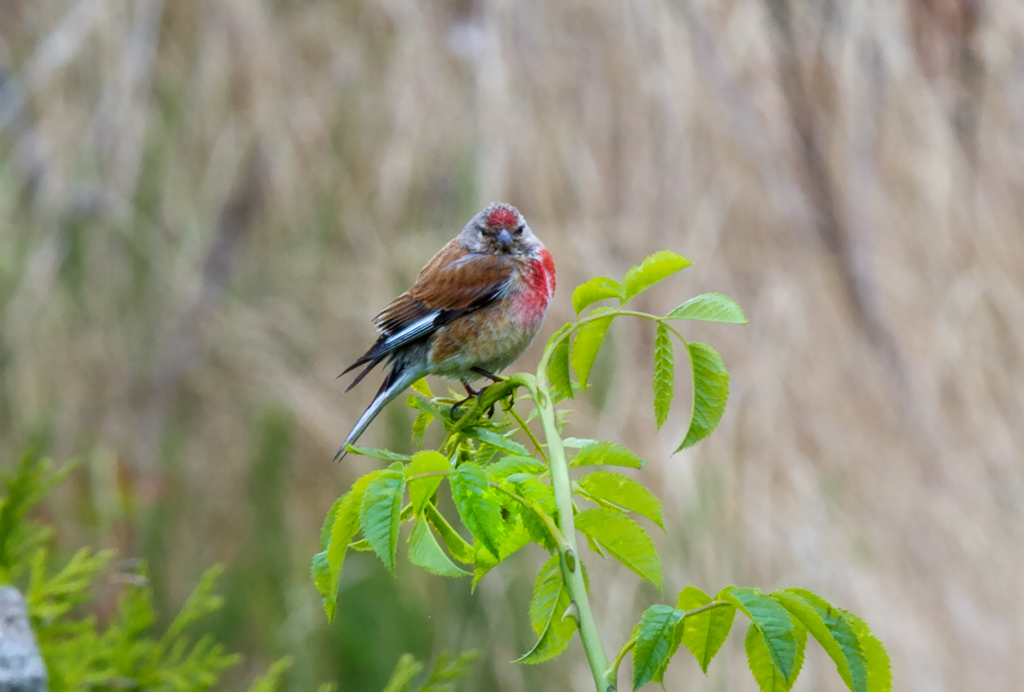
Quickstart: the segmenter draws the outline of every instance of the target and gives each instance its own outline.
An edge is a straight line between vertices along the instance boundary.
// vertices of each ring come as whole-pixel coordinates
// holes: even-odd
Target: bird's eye
[[[515,235],[520,235],[523,233],[524,227],[523,225],[518,225],[514,230]]]

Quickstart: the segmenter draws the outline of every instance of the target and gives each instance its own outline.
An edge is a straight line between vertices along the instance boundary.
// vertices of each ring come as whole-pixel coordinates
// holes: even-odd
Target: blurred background
[[[864,616],[891,651],[897,690],[1017,690],[1024,673],[1024,582],[1024,5],[1010,0],[673,0],[525,2],[506,0],[4,0],[0,5],[0,454],[6,467],[31,443],[62,461],[78,455],[84,465],[48,504],[66,551],[88,542],[149,560],[162,612],[171,613],[206,566],[224,561],[226,608],[212,620],[215,634],[247,659],[232,675],[237,688],[280,654],[296,655],[289,690],[337,679],[342,690],[379,690],[402,651],[428,658],[444,649],[482,648],[485,659],[464,690],[592,690],[579,645],[556,662],[529,669],[508,663],[532,645],[526,604],[542,554],[528,550],[485,578],[476,592],[399,563],[400,587],[368,553],[346,560],[336,622],[328,626],[307,572],[329,504],[377,462],[350,456],[339,466],[329,459],[377,386],[369,382],[348,395],[335,376],[375,338],[370,320],[479,207],[498,199],[517,204],[556,258],[559,288],[542,337],[571,317],[571,287],[596,274],[619,275],[652,251],[671,248],[697,264],[644,296],[643,308],[666,311],[699,291],[734,295],[748,312],[749,327],[686,324],[686,334],[719,347],[732,373],[732,398],[718,433],[691,451],[671,456],[685,429],[685,383],[667,426],[656,434],[650,409],[653,330],[624,322],[613,328],[596,387],[578,403],[572,434],[626,443],[650,461],[641,475],[664,500],[671,532],[654,536],[664,562],[667,602],[685,585],[807,586]],[[624,570],[603,562],[590,570],[605,647],[616,650],[643,608],[662,597]],[[667,689],[755,690],[736,632],[705,679],[684,653],[669,668]],[[365,443],[409,450],[410,410],[395,402],[367,433]],[[812,647],[796,690],[840,690],[841,681],[821,651]],[[535,367],[540,343],[519,364]]]

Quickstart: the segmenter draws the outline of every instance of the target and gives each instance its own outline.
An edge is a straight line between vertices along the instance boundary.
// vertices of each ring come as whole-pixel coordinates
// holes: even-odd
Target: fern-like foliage
[[[208,569],[164,633],[154,632],[155,613],[145,564],[117,572],[116,579],[125,585],[118,600],[116,616],[102,627],[95,616],[80,612],[93,596],[93,585],[111,570],[115,552],[80,548],[63,567],[52,569],[46,545],[51,530],[28,519],[29,510],[71,469],[69,465],[55,472],[50,461],[26,453],[13,474],[4,481],[6,491],[0,499],[0,582],[22,587],[30,616],[48,672],[51,692],[94,690],[165,690],[169,692],[205,691],[218,683],[223,672],[239,662],[240,656],[228,652],[209,635],[194,635],[193,624],[222,606],[222,598],[214,593],[214,584],[222,570],[220,566]],[[251,692],[274,692],[291,661],[283,658],[252,685]]]

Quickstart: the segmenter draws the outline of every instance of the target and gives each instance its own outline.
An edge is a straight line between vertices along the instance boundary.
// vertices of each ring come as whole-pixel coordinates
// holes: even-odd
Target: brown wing
[[[512,262],[505,256],[468,253],[454,238],[440,250],[421,271],[414,286],[397,298],[373,320],[382,334],[375,344],[358,360],[345,370],[343,374],[365,363],[371,363],[355,380],[350,387],[355,385],[378,363],[386,356],[402,346],[424,338],[452,320],[484,307],[506,294],[513,271]]]

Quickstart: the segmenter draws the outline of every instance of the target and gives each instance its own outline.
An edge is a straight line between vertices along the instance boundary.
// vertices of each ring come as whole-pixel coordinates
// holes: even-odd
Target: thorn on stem
[[[575,573],[576,565],[576,561],[574,553],[571,549],[567,549],[565,555],[567,566],[570,573]]]
[[[564,612],[561,619],[572,618],[577,624],[578,627],[580,623],[579,610],[575,601],[573,600]]]

